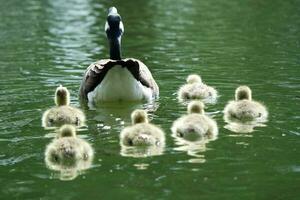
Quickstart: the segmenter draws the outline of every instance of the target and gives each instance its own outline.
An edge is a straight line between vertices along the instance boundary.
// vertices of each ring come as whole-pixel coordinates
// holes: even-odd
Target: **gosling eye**
[[[160,141],[157,140],[155,143],[156,146],[160,146]]]
[[[80,122],[78,117],[76,117],[75,123],[78,127],[80,124]]]
[[[56,154],[52,154],[52,157],[55,162],[58,162],[59,160],[59,156]]]
[[[259,112],[258,117],[261,117],[262,115],[262,113],[260,113]]]
[[[133,146],[133,142],[130,138],[128,141],[128,145],[131,146]]]
[[[83,160],[88,160],[88,154],[87,153],[83,153]]]
[[[179,132],[177,132],[177,136],[179,137],[183,137],[184,136],[183,133]]]
[[[54,121],[51,117],[48,121],[51,125]]]

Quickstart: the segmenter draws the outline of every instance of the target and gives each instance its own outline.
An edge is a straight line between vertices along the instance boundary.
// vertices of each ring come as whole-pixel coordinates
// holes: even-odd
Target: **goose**
[[[198,141],[204,139],[211,139],[215,138],[218,134],[218,129],[216,121],[206,115],[205,116],[204,108],[204,104],[200,101],[193,101],[188,104],[188,114],[181,117],[173,122],[173,124],[171,128],[173,135],[175,135],[180,138],[182,138],[188,141]]]
[[[201,78],[199,75],[195,74],[192,74],[188,76],[186,80],[187,83],[181,86],[177,92],[177,96],[179,101],[182,102],[189,100],[195,100],[199,99],[201,100],[209,100],[212,102],[214,102],[216,100],[217,96],[217,90],[212,87],[207,85],[203,83]],[[208,104],[209,101],[207,101]]]
[[[254,122],[263,122],[267,121],[268,113],[267,109],[266,108],[262,103],[252,100],[252,93],[251,89],[247,86],[239,86],[235,91],[235,100],[231,101],[228,102],[224,109],[224,120],[227,122],[239,122],[243,123]]]
[[[94,104],[105,101],[150,101],[157,98],[159,94],[159,88],[147,66],[138,59],[130,58],[121,59],[121,39],[124,32],[124,26],[120,15],[115,7],[111,7],[108,12],[107,20],[105,24],[105,30],[110,49],[110,59],[102,59],[91,64],[87,69],[84,74],[79,91],[80,99],[88,102]]]
[[[43,113],[42,120],[42,125],[43,127],[47,127],[60,126],[66,124],[72,124],[77,126],[81,126],[84,125],[85,120],[85,116],[83,112],[79,109],[69,105],[70,103],[70,94],[67,88],[61,85],[56,89],[55,94],[55,102],[56,106],[49,109]]]
[[[86,169],[90,167],[94,156],[94,151],[89,143],[82,139],[77,137],[75,127],[72,125],[63,125],[59,130],[57,137],[53,139],[51,143],[47,145],[45,152],[45,160],[47,167],[53,170],[59,171],[70,172],[74,175],[76,171]]]
[[[165,135],[163,131],[158,127],[153,124],[149,123],[146,111],[138,109],[136,109],[136,110],[132,112],[131,117],[132,121],[132,125],[125,128],[121,131],[120,138],[121,144],[127,146],[160,146],[164,145],[165,141]]]

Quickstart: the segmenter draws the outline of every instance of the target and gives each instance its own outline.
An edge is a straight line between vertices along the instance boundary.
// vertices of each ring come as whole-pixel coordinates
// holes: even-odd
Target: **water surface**
[[[300,42],[299,38],[300,26],[300,3],[296,0],[286,1],[272,0],[252,1],[222,0],[206,1],[191,0],[179,1],[164,0],[112,1],[89,0],[25,1],[10,0],[1,2],[0,11],[0,114],[0,144],[1,199],[62,199],[99,199],[233,199],[295,199],[299,198],[300,170],[299,150],[300,120]],[[51,139],[52,130],[44,130],[41,126],[41,117],[43,112],[54,104],[53,95],[56,87],[61,83],[70,89],[72,105],[80,106],[77,95],[83,72],[89,64],[98,59],[108,57],[108,47],[103,29],[107,10],[112,5],[116,6],[123,18],[125,29],[122,45],[124,56],[138,58],[148,65],[160,87],[160,98],[150,115],[152,122],[158,124],[165,130],[167,142],[163,155],[143,158],[123,157],[120,153],[119,136],[120,130],[130,122],[130,113],[132,109],[150,105],[124,105],[114,104],[94,110],[85,109],[88,125],[78,132],[84,138],[95,148],[95,157],[92,168],[80,174],[73,181],[61,181],[56,172],[48,170],[44,162],[44,149]],[[207,105],[207,112],[218,121],[220,135],[217,140],[187,148],[179,146],[171,135],[170,127],[173,121],[185,113],[186,107],[178,102],[174,94],[189,73],[199,73],[205,82],[216,87],[220,95],[217,105]],[[245,134],[234,133],[224,128],[223,115],[222,111],[227,102],[234,97],[234,89],[241,84],[249,85],[253,91],[253,98],[265,103],[270,113],[270,117],[266,127],[257,127],[254,132]]]

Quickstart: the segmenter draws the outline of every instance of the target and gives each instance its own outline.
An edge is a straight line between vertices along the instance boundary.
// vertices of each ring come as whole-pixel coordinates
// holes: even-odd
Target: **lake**
[[[21,1],[20,0],[1,1],[0,12],[0,135],[0,169],[1,199],[244,199],[298,199],[300,195],[300,122],[300,2],[296,0],[287,1],[269,0],[256,1],[220,0],[209,1],[187,0],[174,1],[144,0],[129,1],[115,0],[69,0],[43,1],[31,0]],[[83,73],[90,63],[109,56],[108,46],[104,29],[107,11],[110,6],[116,6],[123,19],[125,30],[122,42],[122,53],[124,57],[132,57],[140,59],[149,67],[160,88],[160,97],[154,105],[144,104],[110,103],[95,109],[84,108],[87,118],[87,125],[79,130],[78,134],[93,146],[95,155],[91,168],[81,172],[73,179],[68,181],[61,180],[59,173],[48,169],[44,161],[44,153],[46,146],[52,139],[55,130],[44,129],[41,125],[41,118],[44,111],[54,105],[53,97],[56,87],[61,83],[71,91],[71,104],[80,108],[78,92]],[[190,73],[198,73],[206,83],[216,88],[219,93],[218,103],[206,106],[206,112],[217,121],[219,128],[219,135],[216,140],[196,146],[179,146],[171,135],[172,122],[186,112],[186,106],[177,101],[176,92]],[[149,114],[152,122],[160,126],[166,133],[166,147],[161,155],[138,157],[122,155],[119,140],[119,134],[123,127],[130,124],[130,112],[135,108],[150,108]],[[264,127],[256,127],[252,133],[234,133],[224,127],[223,110],[227,102],[233,99],[235,88],[240,85],[249,85],[253,91],[253,98],[264,103],[269,110],[269,120]]]

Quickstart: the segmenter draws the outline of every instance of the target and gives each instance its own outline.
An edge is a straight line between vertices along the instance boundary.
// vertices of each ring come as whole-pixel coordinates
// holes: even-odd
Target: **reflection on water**
[[[164,152],[165,147],[165,143],[161,143],[160,145],[144,146],[126,146],[121,143],[120,144],[121,148],[120,153],[120,155],[127,157],[131,157],[138,158],[145,157],[162,155]]]
[[[150,164],[144,163],[137,163],[133,165],[139,170],[144,170],[148,169],[149,165]]]
[[[187,154],[188,155],[193,157],[195,158],[192,158],[188,159],[188,162],[193,163],[203,163],[206,161],[205,158],[204,153],[207,149],[206,145],[210,142],[215,140],[217,139],[217,135],[214,135],[210,138],[204,138],[200,140],[194,141],[188,141],[180,137],[173,133],[172,136],[175,140],[175,144],[178,146],[174,148],[174,150],[179,151],[186,152]]]
[[[255,127],[265,127],[266,125],[262,123],[257,122],[255,123],[242,123],[230,122],[223,127],[233,132],[240,133],[249,133],[253,132]]]
[[[97,123],[97,127],[102,130],[105,131],[109,130],[112,127],[117,127],[117,130],[121,130],[124,126],[125,124],[129,124],[131,123],[130,116],[132,112],[136,109],[143,109],[147,111],[150,121],[152,120],[154,116],[154,112],[158,109],[159,105],[159,103],[154,101],[149,103],[142,104],[139,102],[117,102],[119,103],[111,102],[103,102],[99,105],[96,106],[98,107],[94,107],[91,109],[95,112],[94,113],[92,120],[95,120]]]

